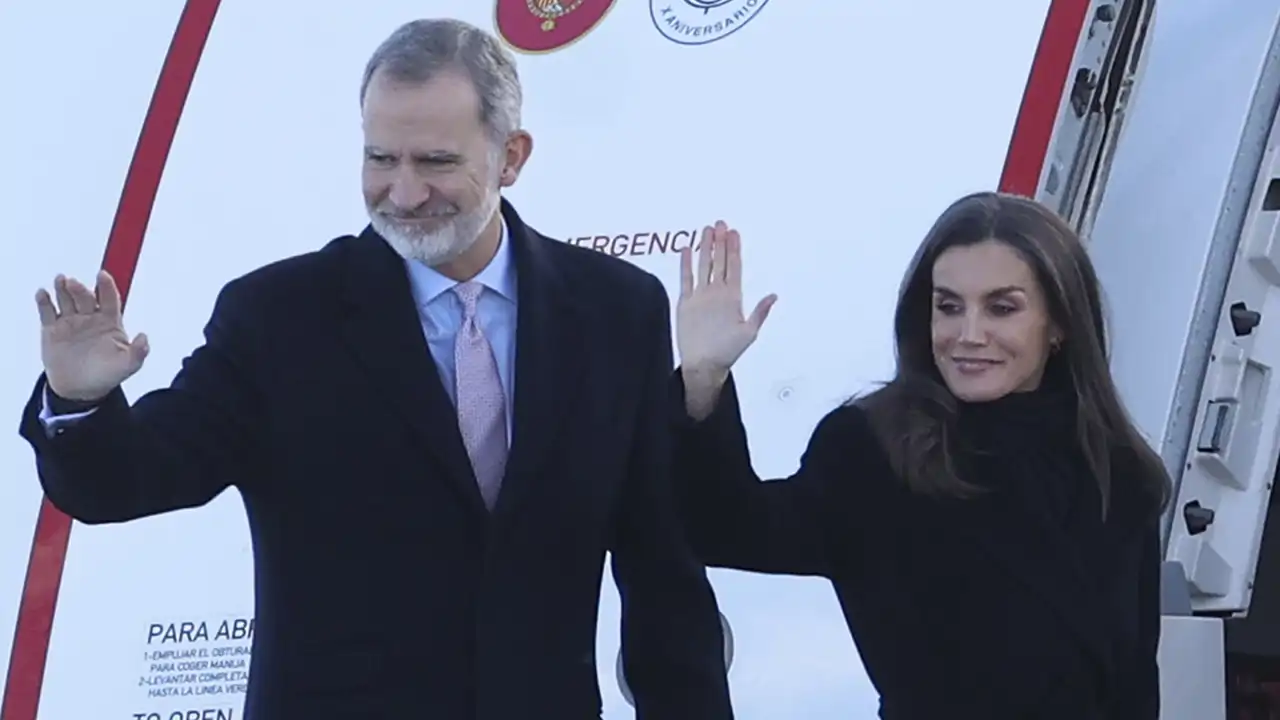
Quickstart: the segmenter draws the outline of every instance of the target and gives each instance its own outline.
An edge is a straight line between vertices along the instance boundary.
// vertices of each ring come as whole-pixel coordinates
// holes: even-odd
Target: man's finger
[[[46,327],[50,326],[56,322],[59,315],[52,298],[46,290],[42,288],[37,291],[35,298],[39,315],[42,326]]]
[[[134,364],[135,369],[140,368],[150,351],[149,340],[145,333],[138,333],[131,342],[129,348]]]
[[[93,292],[88,289],[83,283],[75,279],[70,279],[67,283],[68,289],[75,305],[76,312],[80,314],[93,314],[98,308],[98,304]]]
[[[118,319],[121,315],[122,307],[120,294],[112,276],[105,270],[101,270],[98,275],[96,291],[96,298],[98,305],[103,312],[114,319]]]
[[[67,278],[61,274],[54,278],[54,292],[57,300],[58,308],[61,314],[75,314],[75,303],[68,287]]]

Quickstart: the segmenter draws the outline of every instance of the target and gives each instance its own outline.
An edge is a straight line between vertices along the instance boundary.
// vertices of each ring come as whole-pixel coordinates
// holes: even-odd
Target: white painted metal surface
[[[1171,521],[1167,559],[1182,562],[1192,583],[1196,610],[1245,610],[1277,452],[1277,422],[1280,412],[1272,367],[1279,357],[1280,307],[1268,314],[1272,282],[1249,257],[1259,241],[1238,242],[1242,236],[1266,235],[1270,214],[1259,215],[1271,170],[1270,127],[1280,89],[1280,73],[1273,46],[1280,5],[1254,2],[1225,5],[1188,0],[1161,0],[1155,19],[1141,89],[1114,157],[1105,194],[1091,234],[1091,247],[1110,305],[1114,374],[1133,416],[1182,480]],[[1263,312],[1263,322],[1250,336],[1234,337],[1229,308],[1236,301]],[[1182,511],[1193,501],[1214,512],[1214,520],[1203,533],[1190,531]]]
[[[1224,657],[1224,645],[1221,621],[1210,618],[1172,616],[1162,619],[1159,659],[1161,674],[1161,707],[1160,720],[1225,720]]]

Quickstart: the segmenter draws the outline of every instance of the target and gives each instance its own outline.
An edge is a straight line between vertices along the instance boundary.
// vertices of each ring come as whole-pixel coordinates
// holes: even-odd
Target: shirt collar
[[[490,290],[511,301],[515,302],[515,268],[512,262],[509,233],[504,219],[500,219],[500,237],[499,246],[495,255],[489,263],[473,280],[480,283]],[[442,294],[449,291],[459,283],[417,260],[406,260],[414,299],[418,306],[422,307],[432,302]]]

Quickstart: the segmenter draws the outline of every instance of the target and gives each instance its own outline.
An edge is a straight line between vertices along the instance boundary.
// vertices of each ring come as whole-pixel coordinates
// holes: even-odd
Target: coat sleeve
[[[654,279],[646,313],[648,321],[641,327],[648,358],[643,369],[644,393],[636,422],[621,510],[612,548],[612,566],[621,601],[623,664],[635,703],[637,720],[732,720],[732,716],[719,608],[705,570],[686,540],[672,493],[670,466],[671,443],[667,420],[667,383],[673,365],[669,303],[665,289]]]
[[[682,379],[677,371],[672,390],[677,451],[675,475],[689,536],[701,558],[709,565],[765,573],[830,577],[831,565],[828,540],[835,509],[843,500],[839,484],[860,469],[850,464],[852,449],[867,440],[852,418],[861,411],[843,406],[826,414],[817,425],[800,460],[799,467],[790,477],[765,481],[754,471],[733,377],[729,379],[712,414],[700,422],[692,422],[684,412]],[[846,542],[853,529],[842,521],[839,533]]]
[[[251,313],[241,287],[233,283],[222,290],[204,332],[205,342],[187,358],[170,386],[147,393],[131,405],[119,387],[88,413],[52,420],[47,416],[45,379],[41,375],[23,413],[20,432],[35,452],[39,480],[50,503],[73,518],[88,524],[115,523],[205,504],[233,484],[248,481],[258,466],[262,394],[254,381],[249,356],[252,343],[243,330]]]

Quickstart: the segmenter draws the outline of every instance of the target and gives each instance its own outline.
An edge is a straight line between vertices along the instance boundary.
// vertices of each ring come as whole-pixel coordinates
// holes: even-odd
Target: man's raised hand
[[[98,272],[96,288],[92,292],[80,281],[60,275],[54,279],[54,295],[42,288],[35,294],[41,325],[41,341],[42,359],[49,388],[60,397],[80,401],[94,401],[103,398],[141,368],[149,349],[145,334],[140,334],[131,340],[123,328],[121,296],[114,280],[105,270]]]

